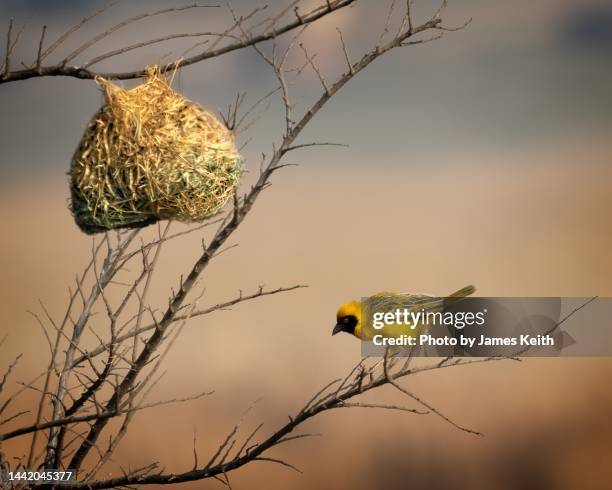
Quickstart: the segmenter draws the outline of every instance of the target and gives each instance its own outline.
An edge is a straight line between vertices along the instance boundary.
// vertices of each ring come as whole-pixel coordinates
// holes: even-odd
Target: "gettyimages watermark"
[[[432,309],[428,303],[406,297],[398,300],[394,295],[362,298],[362,327],[363,331],[362,356],[383,356],[388,348],[394,356],[437,357],[529,357],[603,357],[612,356],[612,298],[516,298],[494,297],[487,298],[471,297],[457,299],[451,298]]]

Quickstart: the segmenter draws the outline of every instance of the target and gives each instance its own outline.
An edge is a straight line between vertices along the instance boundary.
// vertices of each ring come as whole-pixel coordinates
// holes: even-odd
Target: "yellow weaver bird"
[[[362,323],[362,301],[353,300],[345,303],[338,309],[336,322],[331,335],[343,332],[349,333],[362,340],[372,340],[375,335],[382,335],[387,338],[398,338],[402,335],[416,336],[419,332],[419,325],[393,323],[384,325],[382,329],[375,329],[370,325]],[[469,285],[443,298],[419,294],[380,292],[370,297],[375,300],[377,311],[392,311],[398,308],[416,312],[422,311],[427,312],[435,312],[442,311],[451,304],[460,299],[475,293],[475,287]]]

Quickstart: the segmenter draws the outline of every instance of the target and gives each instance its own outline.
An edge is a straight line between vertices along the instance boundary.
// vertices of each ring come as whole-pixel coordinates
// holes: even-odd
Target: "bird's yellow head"
[[[337,319],[336,324],[332,332],[332,336],[340,332],[346,332],[360,338],[361,330],[361,322],[362,318],[361,309],[361,303],[358,301],[350,301],[344,304],[337,310]]]

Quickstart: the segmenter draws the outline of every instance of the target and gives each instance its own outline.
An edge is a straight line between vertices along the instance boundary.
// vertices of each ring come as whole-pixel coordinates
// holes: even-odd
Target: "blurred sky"
[[[348,336],[329,337],[338,304],[380,290],[424,291],[442,295],[470,283],[489,296],[612,296],[611,155],[612,105],[612,4],[604,0],[552,0],[505,2],[451,1],[444,21],[454,27],[473,17],[471,25],[436,42],[392,52],[348,84],[317,117],[299,141],[333,141],[349,144],[349,148],[319,148],[293,154],[287,162],[301,165],[279,171],[233,240],[241,245],[222,255],[207,272],[205,302],[212,304],[257,287],[307,283],[310,288],[224,312],[188,327],[168,360],[169,371],[158,398],[181,396],[205,389],[217,389],[216,399],[141,414],[117,458],[134,464],[159,459],[178,470],[191,463],[193,427],[199,428],[203,453],[225,434],[245,407],[260,395],[265,399],[253,419],[274,426],[331,379],[343,374],[359,357],[359,346]],[[535,481],[537,488],[600,488],[611,479],[609,464],[611,442],[609,382],[612,366],[608,359],[550,359],[475,367],[416,378],[411,386],[460,422],[485,431],[485,441],[458,433],[434,417],[407,418],[400,414],[353,412],[319,419],[306,429],[326,436],[285,451],[306,472],[302,477],[268,466],[244,471],[242,488],[270,488],[270,480],[282,488],[401,488],[408,479],[414,488],[446,488],[464,481],[467,488],[524,488]],[[5,232],[0,245],[2,307],[5,315],[0,334],[10,333],[0,357],[3,366],[14,352],[26,352],[16,379],[23,380],[47,364],[45,341],[28,313],[43,298],[53,316],[62,315],[68,286],[91,252],[91,238],[79,233],[67,209],[69,161],[86,124],[103,100],[94,82],[62,78],[45,78],[0,85],[0,200]],[[182,69],[176,87],[210,109],[224,109],[238,91],[247,93],[247,106],[274,87],[274,77],[252,49]],[[354,60],[376,40],[384,24],[386,3],[370,1],[333,16],[306,31],[304,41],[330,80],[344,68],[335,26],[341,28]],[[47,22],[50,41],[103,2],[1,0],[0,25],[7,26],[9,16],[26,27],[15,53],[29,63],[35,55],[40,26]],[[124,44],[179,31],[221,30],[232,22],[225,9],[204,9],[149,20],[117,33],[79,58],[80,62]],[[282,107],[275,101],[247,134],[239,135],[251,182],[262,151],[268,152],[283,130]],[[170,287],[199,253],[199,240],[167,247],[150,299],[164,305]],[[128,16],[180,2],[125,1],[76,34],[51,60],[58,60],[85,39]],[[120,70],[168,60],[191,45],[190,41],[145,49],[100,65],[99,69]],[[321,90],[308,71],[294,86],[298,114]],[[438,4],[417,0],[414,13],[423,20]],[[251,1],[232,2],[241,14],[254,7]],[[9,448],[16,453],[29,441],[22,439]],[[302,63],[299,51],[291,60],[294,67]],[[376,401],[398,401],[387,393]],[[270,1],[271,11],[286,3]]]

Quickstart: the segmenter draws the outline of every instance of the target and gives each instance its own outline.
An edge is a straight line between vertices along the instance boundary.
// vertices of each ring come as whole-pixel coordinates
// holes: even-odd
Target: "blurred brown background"
[[[190,323],[166,363],[168,373],[156,391],[158,400],[214,388],[215,395],[195,402],[140,412],[108,471],[158,460],[170,471],[183,471],[192,467],[192,437],[196,428],[200,458],[204,461],[252,401],[262,397],[245,424],[245,434],[263,420],[263,433],[282,423],[326,382],[345,373],[359,358],[359,345],[349,336],[330,337],[337,306],[345,300],[381,290],[420,291],[444,294],[471,282],[489,296],[612,296],[612,257],[610,134],[612,126],[612,10],[608,2],[539,1],[504,4],[473,0],[452,4],[446,18],[451,26],[473,16],[472,26],[430,45],[394,52],[348,85],[317,118],[302,140],[339,141],[351,147],[307,150],[289,160],[300,165],[280,171],[232,242],[240,245],[217,259],[206,276],[204,302],[212,304],[263,284],[272,287],[305,282],[310,288],[267,298]],[[262,461],[233,473],[233,488],[394,488],[547,489],[605,488],[612,483],[612,445],[610,359],[566,359],[482,364],[420,375],[408,381],[411,387],[453,419],[487,434],[483,439],[462,433],[434,417],[361,410],[334,411],[310,421],[304,430],[323,436],[291,443],[273,453],[299,466],[304,475]],[[4,218],[0,336],[10,334],[0,353],[0,364],[6,365],[18,352],[26,353],[8,391],[46,366],[47,347],[42,334],[26,310],[37,310],[40,297],[55,317],[62,315],[69,285],[88,259],[92,240],[78,232],[66,207],[68,163],[84,126],[102,100],[93,82],[68,79],[40,79],[0,86],[0,202]],[[183,92],[207,106],[223,108],[241,89],[254,101],[273,86],[272,74],[251,50],[183,70],[177,84]],[[335,25],[342,28],[356,58],[385,24],[383,3],[372,2],[332,17],[306,34],[307,46],[317,53],[330,77],[342,69]],[[30,59],[37,41],[35,26],[50,24],[50,39],[98,6],[98,2],[7,1],[0,5],[2,26],[10,16],[28,24],[18,53]],[[107,49],[156,33],[202,30],[229,24],[226,11],[158,19],[110,39]],[[166,248],[151,300],[160,305],[199,252],[197,237]],[[258,155],[278,139],[282,122],[280,107],[274,104],[242,142],[254,138],[244,151],[250,170],[257,171]],[[170,48],[144,50],[103,67],[117,69],[159,61]],[[107,25],[140,10],[152,10],[151,2],[129,2],[110,11],[96,25]],[[307,77],[295,90],[302,105],[316,95],[316,81]],[[18,456],[30,441],[21,437],[4,449]],[[374,394],[376,401],[398,401],[387,389]],[[435,6],[418,1],[416,13],[422,17]],[[23,396],[20,408],[30,408],[35,397]],[[188,488],[206,488],[218,482],[185,484]],[[252,2],[235,2],[236,8],[247,11]],[[90,34],[75,36],[74,45]]]

